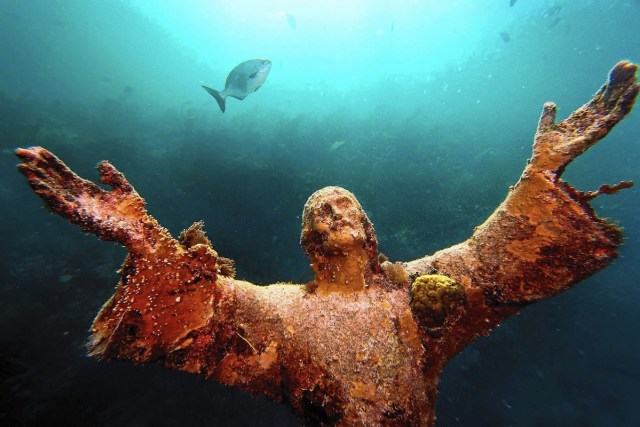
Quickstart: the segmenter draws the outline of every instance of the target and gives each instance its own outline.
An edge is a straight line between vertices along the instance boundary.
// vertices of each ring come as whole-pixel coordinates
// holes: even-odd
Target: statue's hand
[[[118,241],[128,247],[131,252],[140,252],[141,245],[154,245],[153,230],[160,226],[146,213],[145,203],[121,173],[105,160],[98,165],[101,182],[112,187],[111,191],[104,190],[94,183],[78,176],[53,154],[42,147],[33,147],[28,149],[17,149],[16,153],[23,161],[18,167],[28,180],[29,184],[51,210],[88,232],[95,234],[101,239]]]
[[[568,164],[607,135],[610,130],[630,112],[640,87],[636,82],[637,65],[626,61],[621,61],[611,70],[607,81],[594,96],[592,100],[574,112],[564,120],[555,124],[557,107],[552,103],[545,104],[538,126],[534,147],[533,166],[539,169],[552,171],[559,176]]]

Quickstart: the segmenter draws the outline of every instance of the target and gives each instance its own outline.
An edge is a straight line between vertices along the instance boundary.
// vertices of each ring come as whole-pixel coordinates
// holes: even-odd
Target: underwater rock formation
[[[505,200],[467,241],[414,261],[392,264],[379,257],[374,228],[356,198],[343,188],[329,187],[312,194],[304,209],[301,242],[316,278],[306,285],[281,283],[261,287],[234,278],[233,261],[218,256],[198,221],[176,240],[146,210],[144,201],[120,172],[107,162],[99,163],[100,181],[112,187],[110,192],[78,176],[45,148],[18,149],[19,169],[50,210],[102,239],[120,242],[129,250],[115,294],[105,304],[93,323],[88,353],[101,359],[122,359],[140,363],[155,363],[196,374],[289,404],[305,423],[325,425],[434,425],[438,377],[446,362],[477,336],[488,334],[499,322],[533,301],[560,293],[612,262],[622,241],[620,228],[596,216],[587,202],[601,194],[610,194],[633,184],[627,181],[590,192],[579,192],[560,178],[566,165],[606,135],[630,111],[638,92],[635,63],[619,62],[593,99],[561,122],[555,123],[556,106],[545,104],[534,141],[533,153],[519,181],[511,188]]]

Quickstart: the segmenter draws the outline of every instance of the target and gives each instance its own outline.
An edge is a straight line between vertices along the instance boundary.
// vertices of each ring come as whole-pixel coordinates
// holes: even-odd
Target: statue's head
[[[377,244],[374,227],[360,204],[352,193],[339,187],[325,187],[312,195],[304,206],[301,239],[301,244],[311,262],[311,266],[316,275],[314,285],[320,287],[327,286],[326,290],[352,291],[364,288],[368,276],[379,271]]]

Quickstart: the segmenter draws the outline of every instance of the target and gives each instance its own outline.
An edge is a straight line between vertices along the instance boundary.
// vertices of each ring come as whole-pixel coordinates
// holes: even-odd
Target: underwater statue
[[[633,185],[629,182],[603,186],[592,192],[578,191],[560,178],[566,166],[602,138],[630,112],[640,87],[636,81],[637,65],[622,61],[613,68],[606,83],[589,102],[557,124],[555,104],[545,103],[533,143],[533,152],[518,182],[511,187],[505,200],[468,240],[414,261],[393,264],[379,255],[374,227],[353,194],[339,187],[328,187],[315,192],[304,206],[301,243],[316,277],[308,284],[278,283],[262,287],[234,278],[234,262],[217,254],[198,221],[176,239],[147,212],[145,202],[119,171],[107,161],[99,164],[100,181],[113,189],[109,191],[78,176],[45,148],[18,149],[19,169],[51,210],[101,239],[119,242],[129,249],[115,293],[103,306],[92,326],[88,352],[97,358],[129,360],[136,363],[155,363],[192,373],[290,405],[304,424],[331,425],[434,425],[438,378],[445,364],[476,337],[487,334],[503,320],[533,302],[562,292],[611,263],[622,243],[621,229],[596,215],[588,201]]]

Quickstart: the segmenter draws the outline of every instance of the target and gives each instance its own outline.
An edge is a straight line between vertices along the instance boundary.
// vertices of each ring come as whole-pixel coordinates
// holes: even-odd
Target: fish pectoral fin
[[[255,72],[251,74],[248,77],[251,79],[255,79],[257,76],[257,72]]]

